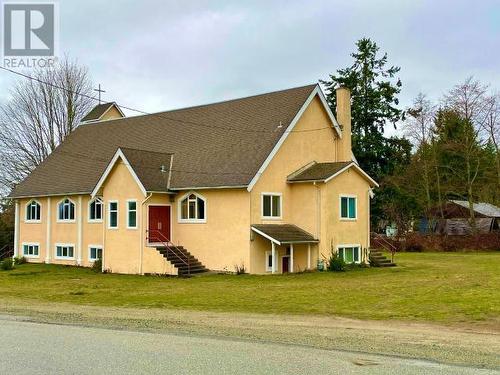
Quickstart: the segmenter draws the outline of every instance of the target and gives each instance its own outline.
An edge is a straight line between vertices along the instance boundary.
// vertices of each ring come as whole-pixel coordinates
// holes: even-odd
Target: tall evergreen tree
[[[357,51],[351,54],[354,60],[352,65],[344,69],[337,70],[337,74],[330,75],[330,80],[320,81],[325,87],[329,104],[334,112],[336,107],[335,89],[339,86],[345,86],[351,90],[352,130],[353,151],[361,167],[374,178],[380,181],[394,166],[388,156],[391,152],[391,147],[395,140],[389,141],[383,134],[387,124],[395,125],[397,121],[404,118],[404,111],[397,108],[399,102],[397,96],[401,90],[401,82],[396,76],[400,69],[396,66],[387,67],[387,54],[379,55],[379,48],[376,43],[366,37],[356,43]]]

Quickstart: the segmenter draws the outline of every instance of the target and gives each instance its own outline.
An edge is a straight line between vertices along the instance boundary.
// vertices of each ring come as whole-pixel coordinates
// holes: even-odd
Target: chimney
[[[350,90],[345,87],[340,87],[336,89],[336,102],[337,100],[336,117],[338,122],[342,130],[342,138],[340,141],[340,145],[338,155],[338,161],[352,161],[351,138],[351,115]]]

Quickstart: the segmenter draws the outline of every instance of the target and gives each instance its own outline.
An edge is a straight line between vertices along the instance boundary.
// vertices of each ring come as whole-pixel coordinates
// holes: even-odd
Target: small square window
[[[94,261],[100,259],[102,259],[102,249],[101,247],[92,246],[89,250],[89,259],[90,261]]]
[[[262,194],[262,218],[281,218],[281,195],[277,194]]]

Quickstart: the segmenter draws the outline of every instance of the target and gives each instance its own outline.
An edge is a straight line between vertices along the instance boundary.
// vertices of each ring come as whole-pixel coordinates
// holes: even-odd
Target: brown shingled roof
[[[173,165],[171,179],[171,189],[197,187],[238,187],[247,186],[286,129],[317,85],[310,85],[296,88],[217,103],[159,113],[80,125],[52,154],[12,191],[10,197],[57,195],[73,193],[91,193],[118,148],[136,149],[144,152],[173,154]]]
[[[351,160],[346,162],[333,162],[315,163],[297,172],[290,175],[286,180],[290,182],[311,181],[322,181],[327,179],[343,169],[353,163]]]
[[[299,243],[314,243],[319,241],[313,237],[313,235],[295,225],[289,224],[255,224],[251,226],[254,231],[260,232],[273,239],[280,244]]]

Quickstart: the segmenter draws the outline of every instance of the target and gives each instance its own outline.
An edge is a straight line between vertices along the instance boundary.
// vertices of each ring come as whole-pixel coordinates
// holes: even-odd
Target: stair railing
[[[397,250],[397,247],[378,233],[372,232],[371,237],[376,240],[378,244],[384,248],[387,251],[391,253],[391,262],[394,262],[394,256]]]
[[[10,244],[5,244],[0,250],[0,260],[5,258],[9,258],[13,256],[14,255],[13,246]]]
[[[185,254],[181,249],[174,244],[162,233],[158,230],[145,230],[148,234],[147,238],[148,242],[151,238],[151,234],[154,234],[155,238],[154,239],[159,241],[166,249],[168,255],[168,250],[178,259],[187,266],[188,276],[190,276],[190,257],[186,255],[185,259],[181,256]]]

